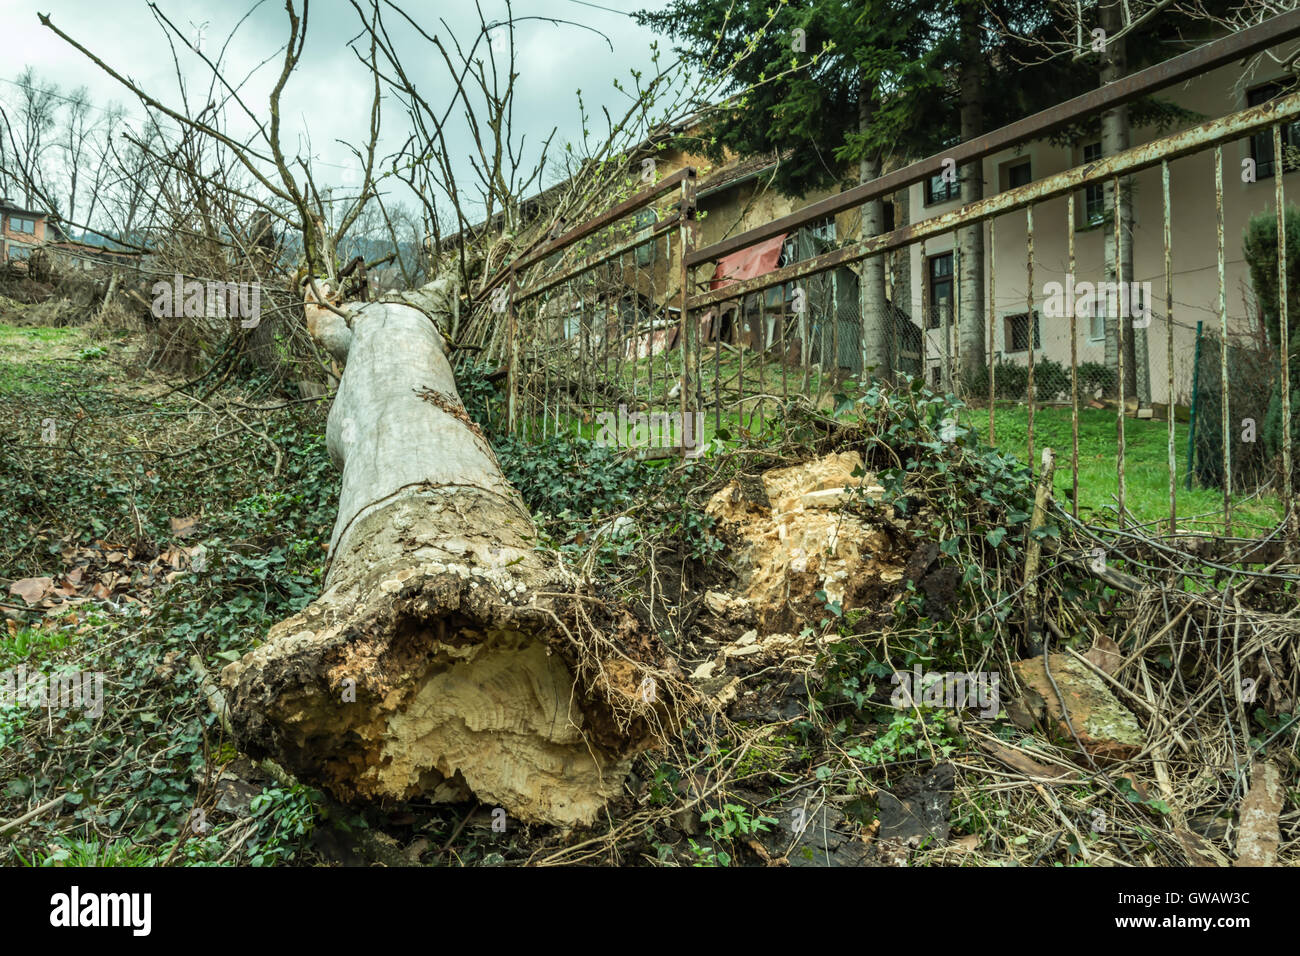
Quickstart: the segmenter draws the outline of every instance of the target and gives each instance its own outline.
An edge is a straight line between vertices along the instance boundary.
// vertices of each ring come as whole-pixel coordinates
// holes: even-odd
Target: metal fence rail
[[[508,426],[530,437],[597,427],[616,411],[621,436],[625,417],[653,430],[655,416],[677,415],[675,437],[656,453],[687,454],[699,443],[700,420],[707,411],[715,429],[734,427],[762,432],[794,395],[818,403],[846,378],[924,375],[971,406],[987,404],[987,439],[1022,435],[1031,469],[1037,444],[1063,444],[1061,434],[1039,435],[1047,408],[1069,409],[1070,495],[1076,516],[1080,509],[1081,423],[1113,406],[1115,426],[1113,507],[1120,527],[1129,519],[1127,467],[1132,416],[1150,416],[1155,374],[1166,391],[1163,466],[1168,472],[1168,532],[1180,534],[1179,485],[1185,477],[1222,486],[1221,527],[1234,534],[1234,495],[1267,486],[1281,507],[1289,543],[1296,544],[1285,243],[1279,243],[1280,327],[1276,342],[1246,342],[1228,324],[1223,198],[1223,147],[1248,137],[1271,134],[1276,167],[1273,190],[1279,235],[1284,235],[1284,127],[1300,118],[1300,92],[1278,98],[893,229],[819,253],[801,238],[812,225],[938,175],[949,161],[962,166],[1300,35],[1300,10],[1215,42],[954,148],[706,247],[694,245],[696,170],[684,168],[517,261],[509,269],[502,308],[510,325]],[[1110,234],[1114,282],[1125,289],[1121,197],[1131,176],[1159,169],[1164,295],[1152,292],[1141,323],[1123,302],[1094,317],[1068,309],[1069,364],[1041,349],[1039,319],[1045,296],[1035,285],[1035,240],[1051,228],[1034,220],[1035,207],[1066,196],[1067,276],[1076,274],[1076,195],[1093,187],[1090,226]],[[1175,296],[1171,168],[1177,161],[1206,153],[1214,156],[1216,324],[1193,322]],[[987,286],[986,374],[963,375],[956,303],[962,286],[954,244],[950,299],[931,303],[926,280],[915,319],[908,269],[899,267],[934,240],[988,223],[984,279]],[[1234,418],[1246,418],[1232,379],[1234,366],[1257,390],[1277,387],[1280,401],[1280,467],[1272,467],[1233,436]],[[783,234],[791,236],[775,268],[750,278],[697,283],[696,271]],[[885,262],[885,314],[861,315],[858,267],[874,258]],[[998,274],[1026,277],[1024,315],[997,317]],[[997,234],[1023,209],[1026,247],[1021,262],[1000,261]],[[1190,408],[1187,461],[1177,433],[1179,407]],[[1176,347],[1175,327],[1188,337],[1197,328],[1196,356]],[[1025,360],[997,356],[998,328]],[[1163,325],[1166,335],[1161,344],[1146,330]],[[1149,430],[1136,436],[1150,446]]]

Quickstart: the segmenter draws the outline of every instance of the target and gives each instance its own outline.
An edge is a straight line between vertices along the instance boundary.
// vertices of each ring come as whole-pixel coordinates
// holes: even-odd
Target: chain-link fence
[[[1189,475],[1202,487],[1223,489],[1230,471],[1232,491],[1250,491],[1277,476],[1276,447],[1266,440],[1264,424],[1277,384],[1280,365],[1277,355],[1270,350],[1261,350],[1256,342],[1229,342],[1225,364],[1221,340],[1217,335],[1201,333],[1195,353],[1195,389],[1191,409],[1191,456]],[[1229,454],[1223,453],[1226,432]],[[1225,394],[1227,399],[1227,415],[1223,412]]]

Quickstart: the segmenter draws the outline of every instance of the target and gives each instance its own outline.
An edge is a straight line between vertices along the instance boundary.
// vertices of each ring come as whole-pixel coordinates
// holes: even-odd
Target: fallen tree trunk
[[[637,745],[600,695],[575,686],[576,651],[556,614],[553,595],[566,591],[565,575],[533,548],[535,529],[523,501],[503,476],[493,451],[461,405],[441,334],[453,291],[439,282],[415,292],[347,307],[347,317],[309,297],[306,320],[313,336],[346,366],[326,425],[329,451],[343,476],[324,591],[310,606],[272,628],[266,642],[223,670],[232,727],[242,748],[254,757],[271,757],[301,779],[316,783],[341,800],[478,799],[523,820],[566,824],[590,821],[621,784]]]

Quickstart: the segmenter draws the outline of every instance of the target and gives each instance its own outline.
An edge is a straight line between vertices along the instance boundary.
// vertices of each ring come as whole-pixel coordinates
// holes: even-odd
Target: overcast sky
[[[629,68],[650,70],[650,44],[656,37],[626,14],[632,10],[659,7],[667,0],[517,0],[513,5],[519,54],[515,124],[536,145],[557,125],[556,143],[581,137],[575,91],[581,89],[590,111],[604,105],[621,113],[629,101],[612,87],[613,78],[627,79]],[[173,107],[179,105],[174,64],[164,33],[144,0],[0,0],[0,32],[7,55],[0,76],[0,103],[11,106],[18,91],[13,83],[24,65],[34,65],[44,80],[57,82],[63,91],[85,84],[98,107],[118,100],[134,118],[144,115],[136,99],[82,55],[38,22],[37,11],[50,13],[54,23],[117,70]],[[310,7],[308,41],[302,61],[283,98],[284,147],[310,153],[320,165],[319,177],[338,185],[358,182],[347,167],[355,166],[338,138],[361,144],[366,134],[371,91],[366,72],[346,44],[359,33],[358,16],[348,0],[315,0]],[[255,8],[225,53],[227,77],[242,77],[270,56],[242,92],[248,105],[263,110],[280,68],[279,49],[288,36],[284,0],[267,0]],[[212,58],[251,3],[189,0],[160,0],[159,8],[177,26],[202,39],[204,52]],[[446,104],[452,88],[435,50],[391,11],[386,11],[387,28],[402,52],[404,65],[431,104]],[[428,33],[451,34],[468,48],[478,33],[478,16],[469,0],[409,0],[401,5]],[[382,148],[399,146],[406,126],[398,104],[389,97]],[[191,93],[201,98],[210,74],[194,55],[182,50]],[[504,0],[482,0],[483,17],[490,23],[507,17]],[[452,153],[467,155],[470,141],[463,127],[452,132]],[[457,176],[468,176],[468,166],[461,158]],[[572,23],[553,23],[528,17],[554,18]]]

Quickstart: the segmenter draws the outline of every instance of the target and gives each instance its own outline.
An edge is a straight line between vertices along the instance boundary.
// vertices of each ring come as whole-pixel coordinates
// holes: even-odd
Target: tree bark
[[[373,303],[350,305],[348,320],[308,300],[308,331],[345,366],[327,426],[328,452],[342,471],[342,486],[323,593],[306,609],[272,628],[266,642],[223,670],[232,727],[241,746],[253,757],[272,757],[291,772],[344,800],[478,799],[523,820],[564,824],[587,823],[620,787],[640,740],[614,715],[609,698],[577,688],[573,674],[582,663],[557,611],[556,600],[568,589],[564,573],[534,548],[535,528],[522,499],[504,478],[494,453],[461,405],[441,334],[452,308],[453,289],[444,281]],[[635,701],[637,675],[629,671],[623,696]]]
[[[987,378],[985,338],[984,225],[980,223],[961,230],[958,239],[960,267],[959,282],[958,350],[960,359],[960,389]],[[966,142],[984,133],[984,76],[980,30],[981,5],[968,2],[962,4],[960,14],[962,57],[960,78],[961,100],[961,141]],[[964,205],[983,199],[983,160],[978,160],[966,166],[962,173],[961,193]]]
[[[890,321],[885,292],[885,263],[883,255],[874,255],[862,261],[859,276],[859,298],[861,341],[862,380],[866,381],[872,376],[891,380],[894,370],[889,367],[889,330]],[[878,235],[884,225],[883,202],[877,199],[862,205],[860,234],[863,238]],[[873,86],[864,80],[859,91],[859,130],[865,132],[870,126],[874,113]],[[859,160],[859,181],[867,183],[879,177],[881,168],[878,151]]]
[[[1121,263],[1124,283],[1133,282],[1133,216],[1130,180],[1122,180],[1119,199],[1120,219],[1120,243],[1117,257],[1115,245],[1114,214],[1116,198],[1113,179],[1104,184],[1106,218],[1104,229],[1104,256],[1107,281],[1118,282],[1116,264]],[[1127,399],[1136,396],[1139,381],[1148,382],[1146,398],[1149,402],[1149,370],[1143,369],[1139,374],[1134,332],[1142,336],[1141,357],[1146,358],[1145,331],[1133,328],[1131,315],[1107,316],[1105,324],[1105,355],[1107,366],[1118,374],[1120,330],[1123,329],[1124,357],[1124,393]],[[1112,0],[1100,8],[1100,20],[1107,37],[1101,58],[1100,79],[1102,85],[1118,81],[1128,74],[1126,38],[1110,39],[1121,31],[1123,22],[1119,0]],[[1127,105],[1122,105],[1103,112],[1101,116],[1101,144],[1103,157],[1114,155],[1131,147],[1131,135]]]

